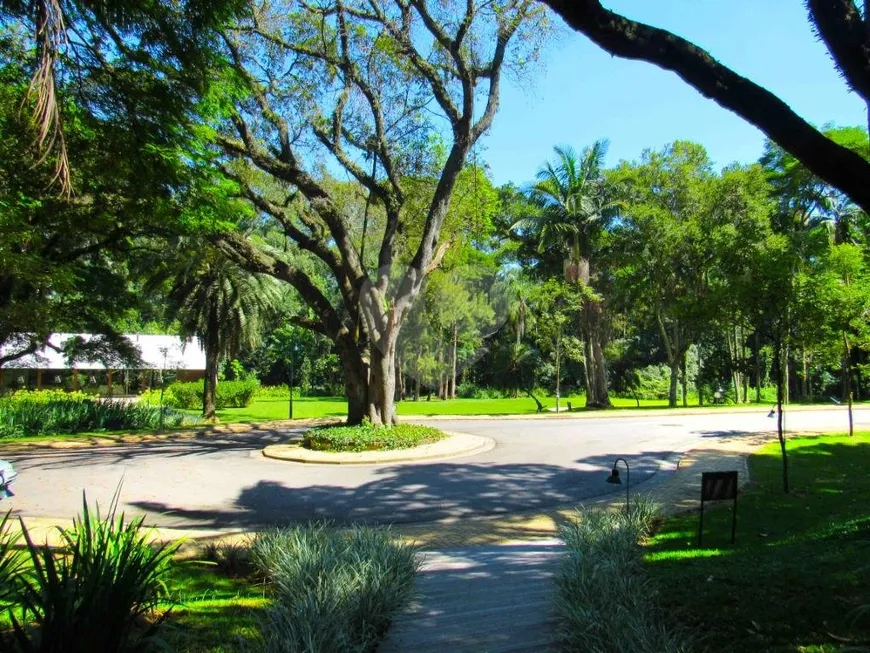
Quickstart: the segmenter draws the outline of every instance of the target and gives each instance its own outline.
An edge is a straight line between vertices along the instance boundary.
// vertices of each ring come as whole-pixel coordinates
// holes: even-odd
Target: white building
[[[167,376],[185,381],[195,380],[204,376],[205,364],[205,354],[197,339],[183,339],[177,336],[161,335],[123,334],[125,338],[140,351],[141,364],[135,369],[109,369],[100,361],[79,361],[70,366],[62,352],[64,343],[71,338],[80,337],[86,341],[94,337],[90,334],[59,334],[50,335],[48,342],[52,345],[10,362],[0,370],[0,386],[37,389],[52,387],[64,387],[74,389],[90,386],[113,395],[114,385],[123,384],[128,390],[131,384],[139,388],[152,386],[159,382],[159,372],[164,372]],[[7,352],[0,346],[0,357]]]

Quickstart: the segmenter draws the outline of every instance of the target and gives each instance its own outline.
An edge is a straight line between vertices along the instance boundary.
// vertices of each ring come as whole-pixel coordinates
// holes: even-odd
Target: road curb
[[[475,455],[495,448],[495,441],[491,438],[463,433],[447,432],[449,437],[434,443],[423,445],[409,449],[386,451],[345,452],[336,453],[309,450],[296,443],[266,446],[261,452],[263,457],[293,463],[323,465],[370,465],[400,463],[453,458]]]

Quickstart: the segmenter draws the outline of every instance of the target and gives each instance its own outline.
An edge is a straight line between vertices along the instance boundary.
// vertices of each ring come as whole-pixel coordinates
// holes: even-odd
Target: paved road
[[[17,496],[1,505],[23,515],[70,518],[80,509],[82,491],[105,507],[122,480],[121,503],[128,513],[147,513],[150,525],[193,528],[251,528],[320,516],[341,521],[408,523],[467,515],[504,514],[579,501],[619,489],[603,482],[616,455],[629,459],[632,483],[663,476],[683,451],[704,446],[712,438],[769,430],[774,426],[764,410],[751,413],[692,415],[655,414],[636,417],[605,417],[589,419],[493,419],[432,422],[440,428],[489,436],[497,440],[495,449],[475,456],[442,461],[356,467],[314,466],[267,460],[258,454],[264,445],[286,441],[295,431],[256,431],[251,433],[78,450],[39,450],[10,456],[20,473],[15,488]],[[815,411],[788,413],[787,428],[798,430],[845,429],[845,412]],[[870,409],[856,411],[856,428],[870,428]]]

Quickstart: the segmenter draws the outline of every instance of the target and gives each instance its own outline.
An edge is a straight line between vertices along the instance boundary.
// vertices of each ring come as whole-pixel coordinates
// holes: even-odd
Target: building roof
[[[205,370],[205,353],[196,339],[183,339],[177,336],[163,335],[124,334],[124,337],[140,350],[142,360],[141,369]],[[70,368],[62,353],[48,347],[39,350],[35,353],[10,362],[4,367],[8,370],[17,369],[48,369],[57,370]],[[49,342],[61,349],[66,340],[78,336],[87,341],[94,336],[90,334],[66,334],[60,333],[49,336]],[[78,361],[75,366],[78,370],[104,370],[106,365],[97,361]],[[0,355],[6,354],[5,348],[0,347]]]

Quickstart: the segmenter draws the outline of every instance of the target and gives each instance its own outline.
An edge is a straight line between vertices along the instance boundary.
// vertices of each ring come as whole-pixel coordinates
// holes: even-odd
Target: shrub
[[[282,385],[260,386],[257,391],[256,396],[258,398],[267,398],[282,399],[286,400],[289,396],[289,388],[287,384],[280,384]],[[301,392],[299,387],[294,387],[294,396],[297,397],[301,396]]]
[[[5,514],[0,522],[0,608],[6,608],[14,599],[18,581],[24,562],[24,557],[17,547],[20,537],[20,533],[11,531],[10,524],[11,511]]]
[[[275,600],[262,621],[263,646],[268,653],[332,653],[336,651],[359,653],[372,651],[388,627],[394,615],[406,605],[411,596],[418,564],[413,546],[393,541],[388,530],[357,526],[345,532],[333,530],[323,523],[274,531],[257,537],[252,550],[254,565],[272,584]]]
[[[457,386],[457,397],[462,398],[485,399],[502,399],[508,395],[502,390],[497,388],[481,387],[469,381],[464,381]]]
[[[155,615],[155,607],[167,597],[166,584],[172,558],[180,543],[151,545],[141,517],[127,522],[123,514],[116,516],[118,493],[115,494],[107,518],[101,519],[98,509],[91,509],[84,499],[82,515],[75,520],[72,527],[61,531],[63,550],[53,550],[47,545],[35,545],[25,527],[23,531],[30,560],[30,571],[22,575],[17,597],[18,606],[11,614],[15,641],[20,651],[62,651],[69,653],[100,651],[143,651],[158,643],[158,630],[167,614]]]
[[[576,520],[559,528],[567,550],[557,582],[556,608],[558,619],[558,637],[565,650],[601,653],[619,653],[623,651],[642,653],[675,653],[689,650],[689,639],[686,633],[668,626],[655,599],[656,593],[643,568],[639,540],[649,534],[659,512],[651,502],[641,499],[633,501],[630,517],[623,511],[599,511],[578,509]]]
[[[237,381],[220,381],[217,386],[216,397],[216,409],[248,407],[252,403],[260,387],[258,380],[241,380]],[[176,382],[165,387],[163,400],[164,405],[178,409],[193,410],[201,409],[204,389],[204,384],[203,380],[192,382]],[[160,404],[160,390],[156,389],[143,394],[139,402],[153,406]]]
[[[204,547],[202,558],[206,561],[213,564],[220,572],[230,577],[244,577],[250,575],[252,570],[251,559],[251,550],[249,544],[229,542],[211,542]]]
[[[434,428],[412,424],[398,424],[391,427],[375,426],[368,422],[355,426],[339,426],[317,427],[308,431],[303,438],[303,447],[314,450],[339,452],[344,451],[358,452],[363,451],[404,449],[434,442],[444,438],[446,434]]]
[[[0,438],[7,438],[49,434],[68,434],[91,431],[103,431],[157,429],[161,426],[160,409],[146,404],[121,401],[105,401],[71,393],[68,397],[64,392],[53,391],[40,391],[39,393],[15,394],[0,401]],[[185,416],[174,411],[164,411],[163,425],[171,427],[180,426],[185,422]],[[40,396],[42,392],[46,393],[46,397]]]

